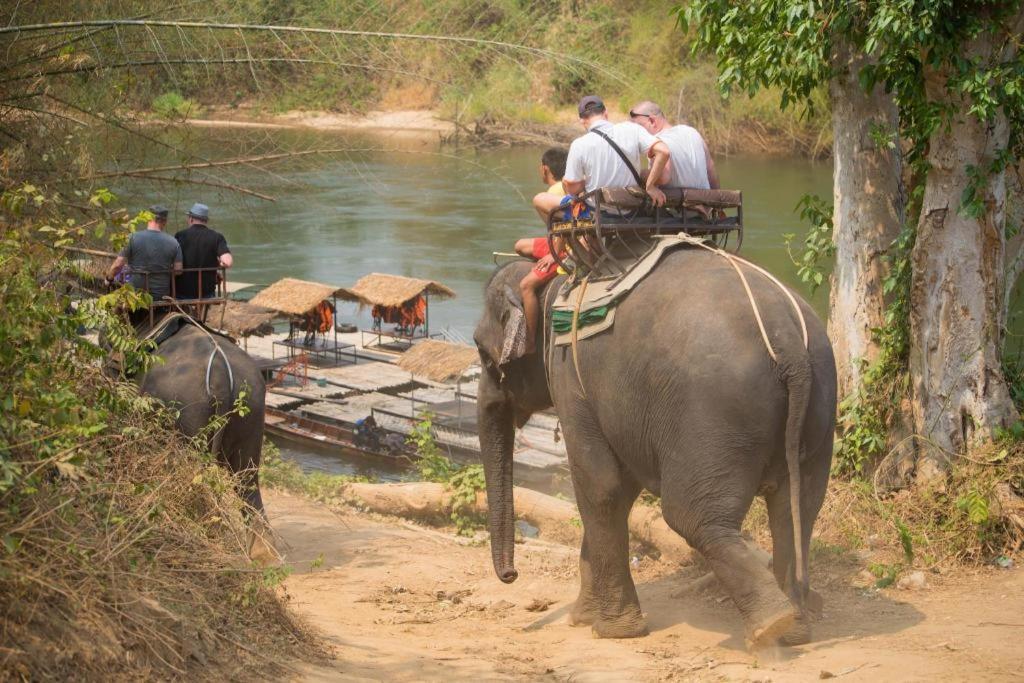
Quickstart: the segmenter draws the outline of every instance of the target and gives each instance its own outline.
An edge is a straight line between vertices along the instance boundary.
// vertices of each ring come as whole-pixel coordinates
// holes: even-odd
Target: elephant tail
[[[806,595],[809,587],[804,554],[801,493],[802,493],[800,464],[804,454],[803,434],[805,421],[809,407],[813,376],[809,357],[804,353],[799,353],[787,359],[786,384],[788,392],[788,411],[785,438],[785,451],[789,480],[789,492],[794,541],[795,578],[800,588],[800,595]]]

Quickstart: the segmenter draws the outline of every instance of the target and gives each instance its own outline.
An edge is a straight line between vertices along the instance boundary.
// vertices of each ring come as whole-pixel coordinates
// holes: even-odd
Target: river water
[[[257,168],[243,167],[222,168],[195,178],[239,185],[277,199],[271,202],[202,186],[165,184],[156,192],[130,185],[117,188],[126,200],[141,207],[159,201],[172,208],[171,232],[184,226],[184,213],[195,200],[211,205],[211,225],[225,234],[236,260],[230,278],[262,285],[287,276],[345,286],[373,271],[437,280],[456,291],[454,300],[431,303],[431,330],[448,329],[468,340],[481,309],[483,285],[493,269],[492,251],[510,251],[516,238],[542,234],[542,227],[528,200],[542,188],[537,167],[543,146],[478,150],[441,147],[430,140],[301,131],[192,129],[175,142],[198,156],[213,158],[312,150],[360,150],[294,158]],[[717,160],[723,187],[743,190],[746,231],[742,254],[779,275],[783,281],[797,285],[796,270],[786,254],[781,235],[804,230],[792,209],[807,191],[830,197],[832,163],[792,159],[725,157]],[[122,165],[154,166],[171,160],[167,151],[130,145],[119,160]],[[814,298],[815,307],[823,314],[828,294],[822,289]],[[340,313],[343,321],[357,316],[355,305],[345,305]]]
[[[157,187],[127,182],[112,187],[133,210],[159,201],[171,209],[170,233],[184,226],[186,209],[196,200],[210,205],[211,226],[225,234],[235,259],[231,279],[264,285],[286,276],[349,287],[365,273],[380,272],[437,280],[456,292],[456,299],[430,304],[431,331],[444,329],[467,342],[481,310],[483,285],[494,267],[492,251],[511,251],[516,238],[542,234],[543,229],[528,200],[542,188],[538,167],[543,146],[479,150],[441,147],[433,140],[289,130],[191,129],[175,133],[174,144],[195,156],[191,162],[315,150],[332,152],[290,158],[267,165],[221,167],[193,179],[236,185],[275,198],[273,202],[204,186],[166,183]],[[723,187],[743,190],[745,227],[743,256],[765,267],[807,295],[786,252],[782,235],[805,231],[793,210],[803,193],[816,193],[827,198],[831,191],[831,162],[749,157],[723,157],[716,160]],[[282,454],[301,463],[304,468],[341,473],[362,473],[393,480],[398,474],[282,442]],[[113,156],[123,169],[180,163],[180,155],[162,147],[115,140]],[[339,320],[368,324],[366,314],[350,304],[340,304]],[[810,299],[822,316],[828,301],[824,286]]]

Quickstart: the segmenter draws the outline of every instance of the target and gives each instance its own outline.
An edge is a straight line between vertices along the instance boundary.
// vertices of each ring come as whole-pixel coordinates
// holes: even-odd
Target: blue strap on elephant
[[[551,314],[552,330],[558,334],[563,334],[571,332],[573,324],[574,311],[570,310],[553,310]],[[580,312],[577,323],[579,327],[584,327],[601,322],[606,318],[610,310],[610,306],[600,306],[595,308]]]

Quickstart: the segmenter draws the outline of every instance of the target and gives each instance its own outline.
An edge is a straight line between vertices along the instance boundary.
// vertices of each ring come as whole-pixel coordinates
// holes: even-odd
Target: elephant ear
[[[479,324],[474,334],[474,340],[484,356],[500,369],[509,363],[524,355],[526,346],[526,323],[521,302],[516,292],[506,285],[488,297],[488,309],[490,313]]]
[[[506,303],[503,315],[503,340],[501,352],[498,363],[501,368],[509,363],[525,355],[527,334],[525,317],[521,302],[516,294],[508,286],[504,287]]]

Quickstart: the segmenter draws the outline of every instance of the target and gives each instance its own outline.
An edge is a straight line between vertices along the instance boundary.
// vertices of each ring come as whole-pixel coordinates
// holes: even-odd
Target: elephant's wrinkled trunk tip
[[[503,567],[501,566],[496,566],[496,572],[499,578],[503,583],[510,584],[514,582],[518,577],[518,572],[514,567],[508,566]]]

